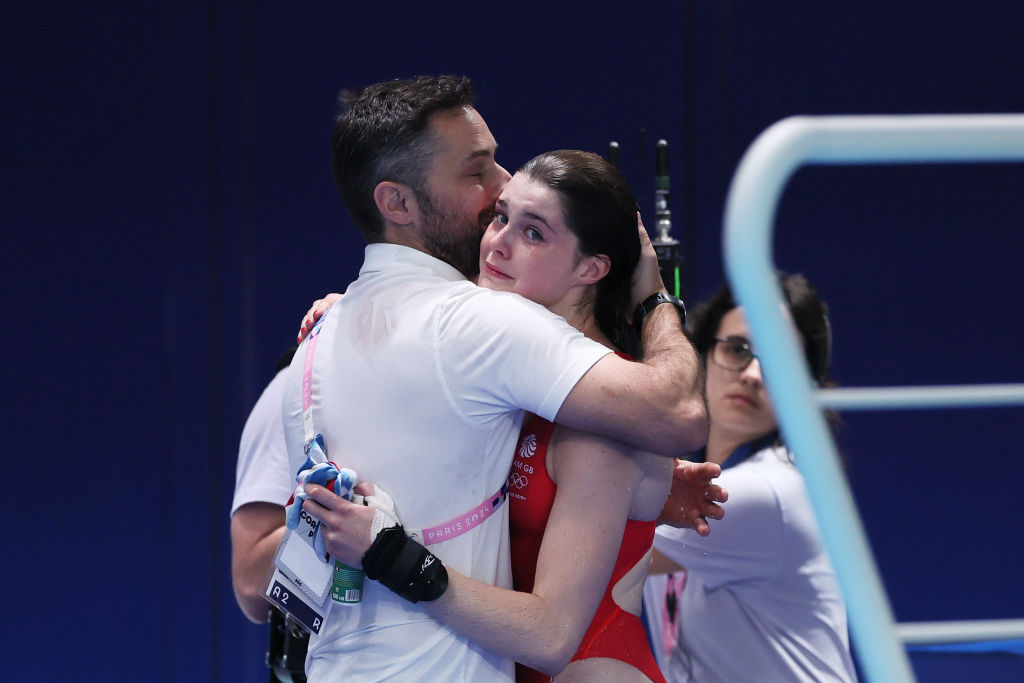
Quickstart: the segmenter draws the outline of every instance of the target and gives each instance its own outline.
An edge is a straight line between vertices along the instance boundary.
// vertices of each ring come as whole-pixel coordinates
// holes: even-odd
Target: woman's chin
[[[512,291],[512,288],[509,282],[491,277],[482,270],[477,279],[477,284],[482,287],[496,291]]]

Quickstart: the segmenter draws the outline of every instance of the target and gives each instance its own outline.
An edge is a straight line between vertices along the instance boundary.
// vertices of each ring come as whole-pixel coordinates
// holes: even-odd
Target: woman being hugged
[[[527,415],[510,478],[510,532],[515,588],[546,602],[549,608],[539,612],[541,633],[536,668],[517,666],[518,681],[548,680],[546,674],[558,673],[586,680],[660,680],[640,619],[640,602],[655,526],[671,480],[671,459],[631,450],[619,443]],[[517,172],[496,204],[497,217],[482,240],[480,285],[518,293],[557,312],[587,336],[621,351],[637,348],[637,336],[629,321],[630,281],[642,249],[636,225],[635,201],[620,173],[598,156],[581,152],[561,151],[537,156]],[[514,659],[530,662],[525,652]]]

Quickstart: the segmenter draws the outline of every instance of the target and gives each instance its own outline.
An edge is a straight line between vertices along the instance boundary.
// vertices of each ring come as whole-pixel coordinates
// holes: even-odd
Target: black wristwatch
[[[657,305],[665,303],[672,304],[676,309],[680,318],[681,324],[685,326],[686,314],[685,304],[679,298],[665,292],[660,291],[651,295],[639,304],[635,310],[633,316],[633,323],[638,333],[641,331],[644,317],[652,311]]]

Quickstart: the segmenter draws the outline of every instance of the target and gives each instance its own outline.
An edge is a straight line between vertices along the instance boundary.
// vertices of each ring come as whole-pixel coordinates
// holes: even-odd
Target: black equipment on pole
[[[670,236],[672,225],[670,203],[670,186],[668,156],[668,142],[662,138],[656,143],[655,162],[655,235],[652,242],[658,257],[661,276],[667,290],[676,297],[683,298],[682,285],[682,260],[679,241]]]

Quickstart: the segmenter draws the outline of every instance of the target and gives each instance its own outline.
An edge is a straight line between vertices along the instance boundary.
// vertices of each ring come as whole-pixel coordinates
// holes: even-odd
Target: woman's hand
[[[352,490],[365,498],[352,502],[319,485],[307,484],[304,489],[308,497],[303,504],[303,510],[320,521],[322,538],[327,551],[336,559],[351,567],[362,568],[362,558],[381,529],[399,524],[393,501],[388,494],[371,482],[360,482]]]
[[[315,324],[326,312],[332,305],[342,297],[342,294],[336,293],[329,293],[322,298],[314,301],[310,308],[302,319],[296,341],[300,344],[312,329]]]
[[[693,528],[702,536],[706,536],[711,532],[706,519],[720,519],[725,516],[725,511],[718,503],[725,503],[729,492],[711,481],[721,473],[720,465],[713,463],[696,463],[677,459],[673,472],[673,479],[668,497],[659,518],[659,522],[680,528]]]

